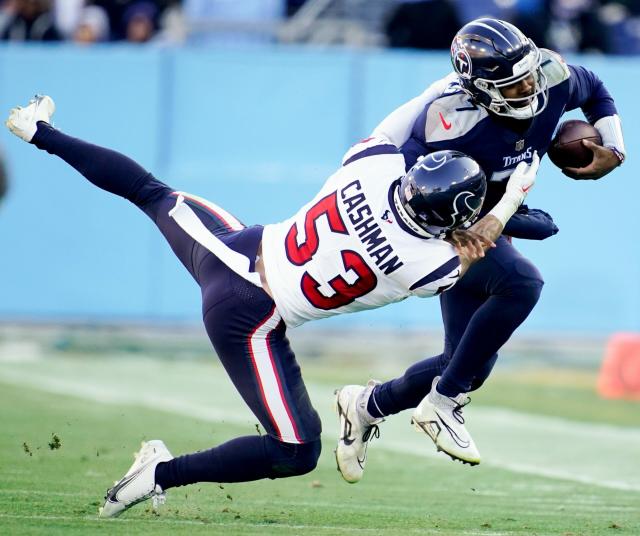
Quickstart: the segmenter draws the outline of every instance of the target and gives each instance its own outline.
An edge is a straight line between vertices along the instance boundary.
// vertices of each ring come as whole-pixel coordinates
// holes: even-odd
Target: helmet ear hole
[[[416,225],[430,236],[441,237],[448,232],[464,225],[477,216],[483,204],[487,186],[485,174],[475,160],[457,151],[436,151],[419,160],[401,180],[398,190],[399,202],[407,216]]]

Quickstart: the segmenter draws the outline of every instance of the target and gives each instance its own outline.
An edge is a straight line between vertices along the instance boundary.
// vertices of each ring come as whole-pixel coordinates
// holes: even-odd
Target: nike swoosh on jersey
[[[444,126],[445,130],[449,130],[452,126],[452,124],[447,122],[443,116],[441,112],[439,112],[439,116],[443,125],[443,128]]]

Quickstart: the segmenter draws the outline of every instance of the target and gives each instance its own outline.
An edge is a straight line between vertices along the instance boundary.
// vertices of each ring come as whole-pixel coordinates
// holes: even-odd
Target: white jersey
[[[394,201],[394,193],[400,178],[405,174],[405,161],[397,148],[384,139],[372,138],[355,146],[347,153],[343,166],[329,178],[319,193],[294,216],[284,222],[265,226],[262,241],[262,251],[267,281],[280,314],[288,326],[297,326],[309,320],[380,307],[412,296],[427,297],[435,295],[453,286],[460,276],[460,262],[454,247],[443,240],[424,237],[414,230],[402,218]]]

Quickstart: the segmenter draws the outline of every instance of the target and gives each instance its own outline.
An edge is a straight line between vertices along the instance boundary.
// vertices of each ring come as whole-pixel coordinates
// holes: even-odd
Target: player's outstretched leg
[[[156,482],[155,472],[158,464],[172,460],[173,457],[163,442],[159,440],[152,440],[147,442],[143,442],[140,451],[135,454],[135,460],[133,464],[121,479],[115,483],[113,487],[107,490],[104,506],[99,509],[99,515],[106,518],[119,516],[125,510],[138,503],[152,498],[154,510],[160,504],[164,504],[165,496],[164,491]]]
[[[338,470],[346,481],[350,483],[355,483],[361,480],[365,466],[368,446],[373,437],[379,437],[379,430],[378,425],[384,419],[372,417],[367,410],[367,404],[375,386],[381,383],[371,379],[366,386],[354,385],[347,385],[336,391],[335,407],[340,423],[340,435],[335,452]]]
[[[55,107],[53,100],[47,96],[35,96],[25,108],[17,107],[12,109],[5,124],[13,134],[43,150],[60,158],[79,172],[94,185],[106,191],[124,198],[130,201],[146,212],[155,221],[155,214],[147,207],[172,193],[171,188],[155,178],[145,169],[129,157],[113,150],[95,145],[68,135],[52,127],[50,123]]]
[[[469,397],[463,393],[453,398],[441,394],[436,390],[439,377],[434,379],[431,390],[427,396],[422,400],[413,413],[412,422],[417,430],[426,433],[434,442],[438,450],[444,452],[454,459],[473,465],[480,463],[480,454],[471,436],[464,426],[465,421],[461,409],[470,402]]]
[[[165,237],[178,258],[197,281],[195,263],[199,262],[206,251],[195,244],[193,239],[184,232],[168,214],[176,203],[177,193],[129,157],[116,151],[90,143],[68,135],[52,127],[50,122],[55,106],[52,99],[47,96],[35,96],[26,107],[17,107],[11,110],[6,125],[13,134],[36,147],[60,158],[75,169],[94,185],[103,190],[126,199],[138,207],[154,222]],[[211,220],[210,225],[215,226],[218,220]]]

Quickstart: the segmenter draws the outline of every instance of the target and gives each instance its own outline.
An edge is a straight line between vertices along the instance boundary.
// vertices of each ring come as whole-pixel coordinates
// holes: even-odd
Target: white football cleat
[[[99,517],[108,518],[117,516],[130,507],[145,500],[152,498],[154,509],[165,502],[165,493],[155,482],[155,469],[158,464],[174,458],[160,439],[143,442],[139,452],[135,454],[135,461],[122,479],[115,483],[113,487],[107,490],[104,506],[99,509]]]
[[[366,409],[369,398],[374,387],[380,383],[374,380],[370,380],[366,387],[358,385],[348,385],[336,391],[335,408],[339,418],[341,433],[335,453],[338,469],[344,479],[350,483],[355,483],[362,479],[364,470],[369,442],[375,437],[379,437],[380,433],[377,425],[385,419],[371,417]]]
[[[49,123],[55,111],[55,102],[48,96],[37,95],[31,99],[26,107],[16,107],[11,110],[8,118],[5,123],[8,129],[14,134],[27,142],[31,142],[37,130],[37,122],[42,121]]]
[[[452,398],[438,393],[436,387],[439,377],[435,377],[430,393],[423,399],[414,411],[411,422],[417,430],[426,433],[435,443],[438,451],[443,451],[453,459],[472,465],[480,464],[480,454],[472,438],[464,426],[464,419],[462,415],[462,408],[470,402],[470,398],[464,393]]]

